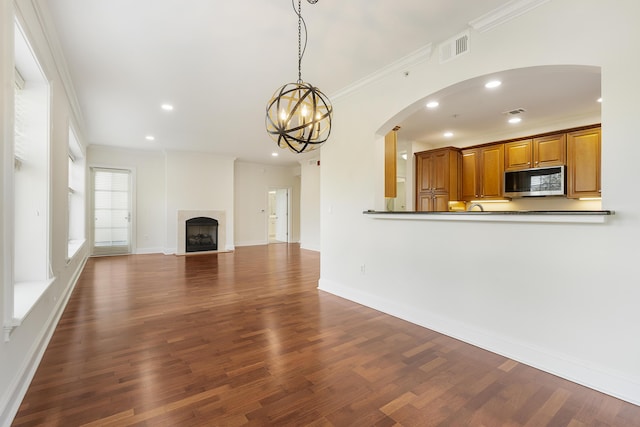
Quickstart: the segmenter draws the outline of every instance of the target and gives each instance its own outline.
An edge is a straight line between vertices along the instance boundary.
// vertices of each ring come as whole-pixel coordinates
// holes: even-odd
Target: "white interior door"
[[[276,240],[284,242],[288,242],[288,228],[289,220],[288,218],[289,214],[288,210],[289,200],[289,193],[288,189],[276,189],[276,210],[275,233]]]
[[[131,205],[131,171],[118,169],[96,168],[91,168],[93,189],[93,255],[108,255],[127,254],[131,252],[131,222],[132,216]]]

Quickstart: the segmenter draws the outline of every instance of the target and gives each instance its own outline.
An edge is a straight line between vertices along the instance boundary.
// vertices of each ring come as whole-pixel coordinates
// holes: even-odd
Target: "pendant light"
[[[287,148],[296,153],[308,152],[320,147],[328,138],[330,134],[333,109],[329,99],[316,87],[302,80],[301,65],[307,42],[307,28],[301,13],[301,0],[298,0],[298,9],[296,10],[294,0],[292,0],[292,6],[298,17],[298,80],[294,83],[288,83],[276,90],[266,107],[266,130],[280,148]],[[315,4],[319,0],[306,0],[311,4]],[[302,31],[304,27],[304,45],[302,45]]]

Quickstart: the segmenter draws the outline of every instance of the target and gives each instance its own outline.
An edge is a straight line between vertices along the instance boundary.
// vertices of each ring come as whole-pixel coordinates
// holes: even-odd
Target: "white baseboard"
[[[403,305],[375,295],[341,285],[335,282],[321,278],[318,285],[319,289],[432,330],[506,357],[579,384],[640,406],[640,384],[627,378],[621,373],[612,372],[593,365],[586,361],[555,353],[551,350],[516,341],[508,337],[500,336],[490,331],[480,329],[468,324]]]
[[[6,395],[6,399],[0,402],[0,427],[9,427],[18,411],[20,405],[25,395],[45,352],[59,320],[62,315],[70,297],[75,287],[88,258],[86,255],[73,273],[69,283],[57,303],[55,307],[37,338],[34,342],[29,352],[25,355],[23,365],[18,369],[18,373],[9,388],[9,392]]]
[[[301,244],[301,249],[309,250],[317,252],[320,252],[320,247],[318,246],[308,246],[302,243]]]
[[[251,241],[237,242],[236,241],[235,246],[250,246],[267,245],[268,243],[268,241],[264,240],[257,240],[255,241]]]
[[[158,248],[137,248],[135,252],[135,254],[153,254],[164,253],[164,248],[160,247],[156,247]]]

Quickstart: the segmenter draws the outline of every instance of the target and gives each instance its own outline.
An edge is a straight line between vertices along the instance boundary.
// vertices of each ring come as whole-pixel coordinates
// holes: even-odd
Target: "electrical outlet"
[[[364,264],[363,263],[360,267],[361,274],[365,274],[366,272],[366,265]]]

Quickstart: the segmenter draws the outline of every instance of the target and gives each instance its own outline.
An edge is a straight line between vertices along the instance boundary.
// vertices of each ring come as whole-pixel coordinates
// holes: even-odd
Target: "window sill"
[[[82,247],[86,241],[87,240],[83,239],[81,240],[69,240],[68,243],[68,250],[67,261],[71,260]]]
[[[14,284],[14,314],[13,312],[14,325],[19,325],[28,314],[48,288],[55,281],[55,277],[46,281],[28,282],[18,282]]]

